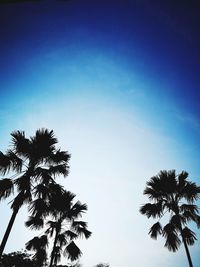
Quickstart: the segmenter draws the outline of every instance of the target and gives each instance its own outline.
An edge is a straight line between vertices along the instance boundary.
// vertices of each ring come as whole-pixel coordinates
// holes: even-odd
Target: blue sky
[[[142,194],[146,181],[162,169],[188,170],[192,180],[198,182],[199,174],[200,147],[199,138],[200,130],[199,109],[200,92],[199,59],[198,10],[193,1],[188,5],[186,0],[179,6],[170,1],[156,2],[126,0],[122,1],[91,1],[87,0],[55,1],[44,1],[39,2],[1,5],[0,14],[1,30],[0,70],[1,98],[1,150],[5,150],[9,143],[9,132],[18,129],[24,130],[31,135],[38,127],[47,127],[54,130],[60,141],[61,148],[69,150],[72,154],[70,175],[65,182],[65,186],[77,194],[77,198],[88,204],[89,209],[87,217],[93,236],[89,241],[80,241],[83,254],[81,261],[85,266],[92,266],[100,261],[107,262],[116,267],[124,265],[131,267],[134,261],[139,266],[156,266],[173,267],[175,261],[177,267],[188,266],[182,247],[176,255],[163,248],[164,240],[154,242],[147,235],[151,222],[138,213],[140,205],[146,201]],[[27,231],[25,235],[21,223],[26,215],[25,210],[20,214],[11,238],[7,246],[7,251],[21,249],[31,234]],[[200,261],[198,256],[199,244],[190,248],[196,266]],[[17,244],[15,233],[19,228],[22,233]],[[1,204],[0,209],[7,214],[7,208]],[[2,220],[6,224],[8,217]]]

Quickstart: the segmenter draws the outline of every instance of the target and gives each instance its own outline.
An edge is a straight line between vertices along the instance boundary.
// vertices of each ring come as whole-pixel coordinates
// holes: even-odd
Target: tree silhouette
[[[200,224],[200,217],[198,214],[198,207],[194,203],[200,196],[200,188],[193,182],[187,181],[188,173],[184,171],[177,175],[174,169],[169,171],[162,171],[157,175],[153,177],[147,182],[147,186],[144,191],[144,194],[148,196],[149,200],[153,203],[148,203],[144,205],[140,208],[140,212],[145,215],[149,218],[159,218],[159,221],[154,224],[150,229],[149,233],[151,238],[156,239],[158,235],[162,235],[166,240],[165,245],[169,250],[174,252],[177,251],[182,241],[183,242],[190,267],[193,267],[191,257],[189,252],[188,245],[193,245],[196,239],[196,236],[194,232],[186,226],[191,221],[195,223],[199,228]],[[168,223],[163,227],[160,222],[160,219],[168,212],[170,217]]]
[[[109,267],[110,265],[106,263],[100,263],[94,266],[95,267]]]
[[[32,228],[39,229],[45,225],[47,228],[45,234],[50,238],[53,245],[52,250],[50,254],[50,258],[49,267],[56,266],[60,259],[62,254],[72,261],[77,260],[81,256],[82,252],[75,243],[74,240],[80,237],[90,238],[91,232],[87,228],[87,223],[79,220],[82,215],[87,209],[86,204],[82,204],[78,201],[74,204],[73,202],[75,195],[69,191],[66,191],[61,187],[57,185],[52,185],[55,186],[54,194],[50,194],[48,199],[39,199],[41,207],[43,207],[39,212],[36,204],[37,200],[33,202],[30,208],[32,211],[32,215],[26,223],[27,226]],[[35,247],[29,247],[29,242],[25,245],[28,250]],[[34,250],[38,252],[40,250],[40,246]],[[45,262],[45,256],[44,259]]]
[[[33,201],[35,196],[39,195],[43,197],[45,193],[47,196],[49,192],[44,192],[44,188],[48,189],[50,185],[55,183],[55,178],[59,175],[67,176],[69,167],[68,163],[70,156],[67,151],[62,151],[56,148],[57,140],[55,137],[53,132],[46,129],[40,129],[36,131],[35,135],[26,139],[24,131],[18,131],[11,133],[12,139],[11,148],[5,154],[0,151],[0,173],[5,176],[9,173],[15,173],[10,178],[0,179],[0,200],[8,197],[15,193],[16,195],[12,202],[11,208],[13,212],[2,241],[0,248],[0,257],[1,257],[17,214],[22,205]],[[39,204],[37,209],[40,209]]]
[[[0,263],[0,267],[14,267],[12,266],[19,267],[38,267],[33,259],[31,259],[31,255],[29,254],[25,251],[21,252],[22,251],[18,251],[16,252],[12,252],[7,254],[3,254]]]
[[[48,240],[46,235],[42,235],[41,237],[35,237],[26,243],[26,249],[29,250],[34,250],[35,252],[34,257],[33,255],[33,260],[36,262],[37,266],[46,266],[47,256],[46,249],[48,245]]]

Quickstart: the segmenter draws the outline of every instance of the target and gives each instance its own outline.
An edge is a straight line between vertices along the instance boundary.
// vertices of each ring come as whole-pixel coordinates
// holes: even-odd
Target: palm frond
[[[49,193],[50,195],[49,189],[45,184],[41,183],[39,184],[37,184],[34,188],[34,196],[37,198],[42,198],[43,200],[47,200],[49,197]]]
[[[37,237],[37,236],[30,240],[25,244],[27,250],[32,250],[37,251],[42,248],[43,249],[45,249],[48,245],[48,240],[46,235],[42,235],[41,237]]]
[[[47,129],[43,129],[43,128],[37,130],[35,135],[30,138],[31,142],[31,146],[32,150],[31,153],[31,157],[35,159],[35,161],[40,162],[45,160],[51,154],[55,151],[55,144],[58,142],[56,137],[55,137],[53,132],[52,130],[50,131]]]
[[[176,233],[176,227],[171,223],[166,224],[163,228],[163,235],[164,237],[168,237],[168,235],[170,235],[172,233]]]
[[[26,172],[25,174],[18,178],[14,180],[14,184],[17,186],[17,190],[20,192],[21,191],[31,191],[31,181],[29,176],[27,176]]]
[[[44,226],[44,222],[43,218],[36,216],[32,217],[34,216],[29,216],[28,220],[25,222],[25,225],[28,227],[30,227],[30,229],[34,229],[38,230],[42,228]]]
[[[195,222],[198,228],[200,228],[200,216],[198,215],[196,215],[195,218]]]
[[[182,216],[185,220],[187,222],[193,221],[196,222],[196,214],[193,213],[188,210],[187,210],[183,212],[182,215]]]
[[[15,131],[11,133],[12,139],[12,143],[13,149],[16,154],[20,156],[26,157],[26,158],[30,156],[31,146],[30,148],[30,143],[29,139],[26,138],[25,135],[24,131]]]
[[[28,241],[25,245],[26,249],[28,250],[32,250],[36,251],[40,246],[40,238],[38,237],[34,237],[34,238]]]
[[[79,226],[80,227],[76,227],[76,231],[79,237],[85,237],[87,239],[91,236],[92,232],[91,232],[86,228]]]
[[[8,197],[12,194],[13,194],[14,190],[14,188],[13,181],[11,179],[5,178],[1,180],[0,181],[0,200],[3,199],[4,199]]]
[[[154,224],[150,229],[149,233],[151,238],[156,239],[157,239],[157,236],[162,234],[162,227],[160,223],[158,222]]]
[[[39,198],[37,199],[36,199],[30,203],[29,207],[29,211],[30,211],[32,216],[38,216],[43,217],[49,214],[49,208],[47,204],[44,199]]]
[[[57,150],[53,153],[49,155],[50,156],[46,158],[46,163],[49,164],[56,164],[54,165],[61,164],[65,164],[63,163],[67,164],[69,161],[71,157],[71,155],[67,152],[69,151],[62,151],[59,149]]]
[[[162,192],[167,194],[176,193],[177,189],[177,185],[176,176],[175,170],[171,170],[167,171],[163,170],[162,172],[161,170],[159,174],[158,174],[160,182],[160,187]]]
[[[152,188],[147,186],[144,191],[144,195],[147,195],[150,200],[161,200],[159,199],[163,196],[162,195],[161,191],[156,191],[156,190]]]
[[[18,172],[16,173],[20,173],[22,171],[23,161],[20,157],[18,157],[16,153],[15,154],[12,150],[8,150],[6,154],[9,158],[10,160],[11,165],[12,163],[12,170]]]
[[[155,199],[159,200],[161,198],[166,200],[169,199],[169,196],[177,191],[177,183],[175,170],[171,170],[167,171],[163,170],[164,171],[160,171],[157,175],[152,177],[147,183],[147,186],[144,192],[144,194],[147,194],[150,200],[151,199]]]
[[[51,175],[55,177],[61,175],[63,175],[65,177],[68,175],[69,171],[69,166],[66,164],[61,164],[54,166],[50,166],[49,169],[50,176]]]
[[[57,214],[57,212],[62,212],[62,214],[66,214],[67,215],[70,208],[71,202],[68,201],[68,198],[65,197],[66,195],[64,190],[63,187],[59,186],[56,183],[55,185],[49,186],[50,192],[51,193],[49,199],[49,204],[52,215],[56,216]],[[63,217],[65,217],[64,215]]]
[[[4,175],[9,172],[12,166],[12,162],[11,162],[9,157],[8,156],[4,154],[0,151],[0,172],[3,176]]]
[[[193,245],[197,239],[195,233],[187,227],[185,227],[182,231],[182,233],[183,237],[188,245]]]
[[[166,239],[165,245],[164,246],[168,248],[169,251],[173,251],[173,252],[177,251],[181,243],[181,241],[178,236],[178,234],[176,230],[176,228],[173,224],[169,223],[163,228],[163,235]]]
[[[173,233],[167,237],[166,240],[166,241],[164,246],[168,248],[169,252],[170,251],[176,252],[179,248],[181,243],[181,241],[178,237],[178,236]]]
[[[158,176],[153,176],[153,178],[152,176],[148,182],[147,181],[147,186],[151,188],[155,191],[159,192],[160,190],[160,180]]]
[[[184,171],[182,171],[178,176],[178,178],[179,182],[187,179],[189,175],[188,172]]]
[[[77,260],[82,254],[82,252],[81,251],[73,241],[71,241],[66,247],[64,251],[64,255],[68,257],[68,259],[70,259],[72,261]]]
[[[178,191],[181,192],[184,187],[186,183],[186,180],[188,176],[188,173],[184,171],[182,171],[178,176]]]
[[[76,195],[69,191],[66,191],[62,188],[54,190],[54,186],[52,186],[52,194],[50,200],[50,204],[51,208],[62,213],[63,220],[64,219],[66,218],[71,219],[72,215],[73,215],[77,214],[78,210],[76,209],[74,212],[73,207],[73,203],[72,201]]]
[[[187,181],[186,185],[182,188],[180,196],[184,198],[190,203],[194,203],[193,202],[199,199],[200,195],[200,187],[196,185],[196,183],[191,182]]]
[[[164,209],[171,213],[171,212],[175,213],[179,210],[178,207],[177,202],[174,201],[170,199],[169,200],[164,202],[163,206],[163,210]]]
[[[39,182],[44,184],[45,185],[49,185],[50,183],[54,183],[54,179],[52,178],[50,173],[49,170],[50,169],[40,167],[36,167],[34,171],[34,172],[33,176],[35,180]]]
[[[77,218],[82,216],[82,213],[86,213],[84,212],[87,211],[87,204],[83,204],[79,201],[77,201],[71,208],[69,214],[69,218]]]
[[[180,210],[182,214],[182,216],[187,222],[192,221],[196,223],[198,227],[199,224],[198,221],[198,216],[199,218],[198,213],[199,213],[198,206],[193,204],[184,204],[180,205]]]
[[[145,215],[149,218],[152,217],[154,218],[162,216],[163,212],[163,209],[162,202],[159,202],[154,204],[148,203],[146,204],[141,207],[140,210],[141,214]]]
[[[63,196],[64,198],[66,203],[72,203],[72,200],[77,196],[75,194],[70,191],[65,191],[63,192]]]
[[[37,130],[35,135],[32,139],[33,141],[34,139],[36,143],[41,144],[45,147],[53,146],[58,143],[57,137],[56,139],[54,132],[52,131],[54,130],[50,130],[43,128]]]
[[[66,230],[68,231],[63,232],[63,234],[70,238],[71,240],[74,239],[75,239],[79,236],[77,234],[70,230]]]
[[[57,183],[53,181],[54,182],[51,182],[48,186],[48,188],[50,192],[53,197],[57,195],[59,195],[63,196],[65,192],[65,190],[63,186],[59,184],[57,184]]]
[[[183,204],[179,206],[181,207],[180,208],[181,212],[189,211],[190,212],[194,214],[199,213],[198,208],[198,206],[193,204]]]
[[[85,227],[86,229],[87,225],[87,222],[81,221],[75,221],[75,219],[72,223],[72,227],[76,229],[76,227]]]

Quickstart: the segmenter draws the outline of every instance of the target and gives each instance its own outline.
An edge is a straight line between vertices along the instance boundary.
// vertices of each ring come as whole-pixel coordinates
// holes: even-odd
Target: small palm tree
[[[0,257],[1,257],[9,235],[17,214],[22,205],[33,201],[34,195],[41,194],[42,186],[43,185],[53,184],[55,178],[59,175],[67,176],[69,168],[68,163],[70,156],[67,151],[62,151],[56,148],[57,140],[55,137],[53,132],[46,129],[38,129],[33,137],[26,138],[24,131],[18,131],[11,133],[12,139],[11,148],[5,153],[0,152],[0,174],[5,175],[9,173],[15,173],[10,178],[0,179],[0,200],[10,197],[13,193],[17,194],[13,200],[11,207],[13,211],[12,215],[0,246]],[[48,194],[48,192],[43,192],[43,194]]]
[[[45,234],[49,236],[49,238],[53,240],[53,245],[52,250],[50,254],[50,260],[49,267],[56,266],[60,259],[62,254],[72,261],[76,260],[80,257],[82,253],[75,243],[74,240],[80,237],[85,237],[86,239],[90,237],[91,233],[87,228],[87,223],[83,221],[78,220],[87,209],[86,204],[82,204],[78,201],[73,205],[73,200],[75,195],[69,191],[66,191],[58,187],[54,190],[55,194],[51,194],[49,199],[43,200],[40,199],[40,204],[44,207],[42,212],[38,212],[37,205],[35,205],[37,202],[32,203],[31,209],[33,214],[26,223],[26,226],[37,229],[43,228],[44,223],[47,227]],[[51,220],[44,222],[50,215]],[[30,247],[25,247],[28,249]]]
[[[147,186],[144,191],[144,194],[148,196],[149,200],[153,203],[148,203],[144,205],[140,208],[140,212],[145,215],[149,218],[159,218],[159,221],[154,224],[150,229],[149,233],[152,239],[157,239],[157,235],[162,235],[166,240],[165,245],[169,250],[174,252],[177,251],[182,241],[183,242],[190,267],[193,267],[191,257],[189,252],[188,245],[193,245],[196,239],[196,235],[192,230],[187,227],[187,224],[192,221],[199,227],[200,225],[200,217],[198,214],[198,207],[194,203],[200,196],[200,188],[194,183],[187,180],[188,176],[188,173],[184,171],[177,175],[174,169],[170,171],[162,171],[157,175],[151,178],[149,182],[147,182]],[[169,213],[169,222],[163,227],[160,222],[160,219],[167,213]]]

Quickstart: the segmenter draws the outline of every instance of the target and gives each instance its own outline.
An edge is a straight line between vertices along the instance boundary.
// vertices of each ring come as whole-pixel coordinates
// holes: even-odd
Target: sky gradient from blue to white
[[[83,252],[82,262],[84,266],[91,267],[101,261],[110,263],[111,267],[131,266],[150,267],[160,266],[167,267],[186,267],[187,263],[183,247],[174,255],[163,248],[164,240],[154,241],[149,238],[148,231],[152,222],[138,213],[140,205],[146,201],[142,194],[146,181],[163,169],[185,170],[189,172],[190,178],[198,183],[199,179],[200,144],[199,139],[200,132],[199,107],[200,96],[199,59],[198,10],[194,3],[189,6],[185,0],[180,7],[167,1],[152,1],[151,5],[146,1],[119,0],[101,1],[78,0],[64,1],[46,1],[39,3],[31,3],[0,5],[1,40],[0,47],[0,92],[1,106],[0,127],[1,145],[0,150],[4,151],[9,146],[9,134],[14,130],[24,130],[30,136],[37,128],[46,127],[55,131],[62,149],[67,150],[72,154],[70,176],[63,182],[66,188],[77,194],[77,199],[87,203],[89,210],[85,217],[93,234],[90,240],[83,240],[80,245]],[[25,231],[22,223],[26,215],[25,209],[19,216],[5,251],[21,249],[32,233]],[[6,205],[1,202],[0,213],[5,215],[1,219],[0,235],[9,217]],[[198,243],[190,249],[196,267],[200,263]],[[16,232],[20,234],[16,240]]]

